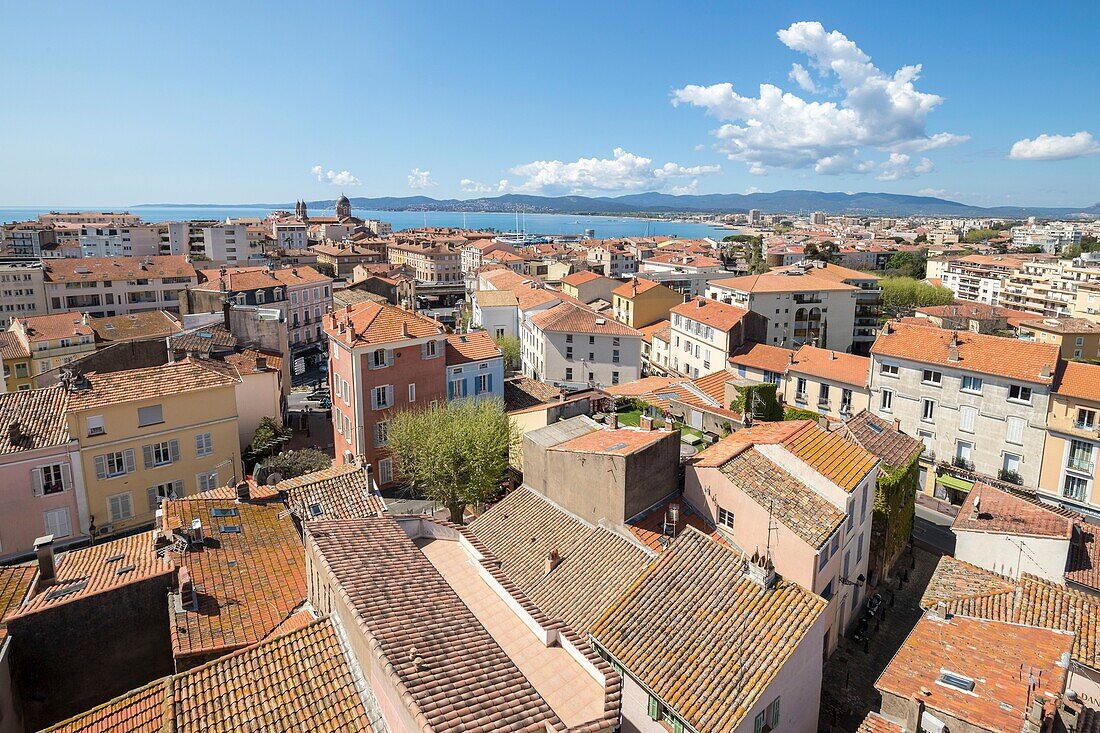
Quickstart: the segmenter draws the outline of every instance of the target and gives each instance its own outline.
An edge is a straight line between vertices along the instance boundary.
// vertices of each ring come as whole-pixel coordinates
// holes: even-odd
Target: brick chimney
[[[548,574],[561,564],[562,559],[559,553],[556,549],[551,549],[548,554],[544,566],[545,574]]]
[[[654,426],[654,422],[653,418],[648,416],[642,415],[639,419],[639,426],[641,430],[646,431],[652,431]]]
[[[54,538],[52,534],[37,538],[34,542],[34,549],[36,553],[38,562],[38,584],[40,587],[52,584],[56,579],[55,562],[53,544]]]
[[[257,356],[255,360],[255,371],[260,372],[266,371],[267,367],[267,356]]]
[[[250,488],[250,484],[246,481],[241,481],[236,486],[236,497],[239,502],[247,502],[251,499]]]
[[[8,425],[8,432],[9,442],[15,445],[19,443],[22,437],[21,424],[18,419],[12,419]]]
[[[607,417],[607,424],[610,429],[614,430],[619,428],[619,424],[618,417],[617,413],[610,413]]]
[[[905,731],[918,731],[922,729],[920,725],[925,706],[924,700],[926,689],[922,688],[921,692],[914,695],[910,698],[906,711],[906,719],[904,727]]]

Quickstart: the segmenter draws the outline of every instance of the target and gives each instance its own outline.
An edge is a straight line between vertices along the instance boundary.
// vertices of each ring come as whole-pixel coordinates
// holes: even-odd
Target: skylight
[[[939,682],[945,685],[968,692],[973,692],[975,685],[975,681],[967,677],[944,670],[943,669],[939,678]]]

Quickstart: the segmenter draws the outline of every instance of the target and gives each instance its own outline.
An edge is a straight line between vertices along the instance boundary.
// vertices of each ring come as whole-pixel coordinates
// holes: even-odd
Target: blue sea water
[[[673,222],[621,217],[544,214],[527,214],[519,218],[519,227],[532,234],[581,234],[587,229],[593,229],[597,238],[655,235],[666,235],[684,238],[699,238],[708,236],[720,239],[733,231],[705,224],[686,222]],[[174,207],[138,206],[134,207],[0,207],[0,223],[29,220],[49,211],[70,211],[91,210],[126,211],[141,216],[145,221],[154,222],[199,219],[223,219],[227,217],[262,217],[271,212],[269,208],[224,206]],[[514,213],[475,213],[447,212],[383,211],[354,209],[353,213],[359,217],[390,222],[395,230],[429,226],[516,231],[517,221]],[[332,211],[314,211],[318,215],[331,215]]]

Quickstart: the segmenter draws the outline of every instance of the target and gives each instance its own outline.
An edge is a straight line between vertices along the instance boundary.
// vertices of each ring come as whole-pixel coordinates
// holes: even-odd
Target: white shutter
[[[99,455],[94,458],[96,476],[98,480],[102,480],[106,478],[107,473],[106,466],[106,455]]]
[[[176,499],[183,497],[183,484],[182,480],[177,480],[172,482],[171,494],[171,498]]]
[[[975,419],[977,411],[974,407],[968,406],[962,406],[960,409],[960,430],[967,432],[974,432]]]
[[[385,389],[386,389],[386,403],[388,407],[392,407],[394,404],[394,389],[393,385],[387,385]]]
[[[148,510],[152,512],[155,511],[159,508],[159,497],[156,486],[147,489]]]
[[[394,349],[386,349],[386,366],[391,366],[394,362]]]
[[[32,490],[33,496],[39,496],[43,495],[43,488],[44,482],[41,468],[31,468],[32,486]]]
[[[1023,434],[1025,423],[1024,419],[1016,417],[1008,417],[1007,422],[1006,441],[1015,444],[1022,444],[1023,440]]]
[[[63,463],[61,466],[62,483],[64,491],[70,490],[72,487],[71,466],[67,463]]]
[[[125,472],[128,473],[133,473],[135,470],[135,453],[133,449],[126,449],[123,453]]]
[[[147,469],[153,467],[154,463],[154,445],[142,445],[144,466]]]
[[[169,454],[171,462],[178,462],[180,458],[179,440],[173,439],[169,441]]]

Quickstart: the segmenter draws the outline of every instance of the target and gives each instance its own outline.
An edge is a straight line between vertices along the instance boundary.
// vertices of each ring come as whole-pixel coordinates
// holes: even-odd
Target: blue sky
[[[1100,24],[1100,3],[761,3],[757,2],[595,3],[240,3],[216,3],[9,3],[4,8],[5,43],[0,46],[0,205],[126,205],[155,202],[280,202],[302,197],[413,195],[466,198],[503,192],[613,194],[646,191],[741,192],[790,188],[928,193],[976,204],[1086,205],[1100,201],[1100,95],[1096,94],[1094,29]]]

